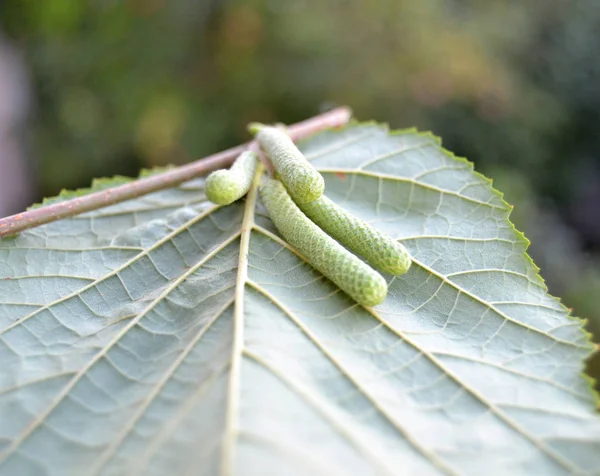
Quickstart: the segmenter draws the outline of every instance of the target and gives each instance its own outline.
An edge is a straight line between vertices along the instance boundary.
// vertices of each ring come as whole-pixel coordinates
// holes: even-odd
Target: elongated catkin
[[[356,254],[364,258],[372,265],[382,271],[395,275],[401,275],[407,272],[411,264],[409,252],[403,245],[337,205],[324,195],[317,200],[307,203],[300,203],[299,207],[306,215],[326,232]]]
[[[256,133],[256,139],[263,150],[270,159],[279,177],[297,203],[309,202],[320,197],[324,190],[324,181],[321,175],[306,159],[285,131],[276,127],[251,124],[249,127],[251,131]]]
[[[382,302],[387,294],[387,284],[384,278],[369,266],[347,250],[322,230],[303,213],[294,202],[282,184],[277,180],[270,179],[261,187],[261,198],[275,226],[288,242],[297,249],[308,261],[313,266],[337,285],[358,303],[365,306],[373,306]]]
[[[205,184],[205,192],[208,199],[215,204],[226,205],[230,204],[242,197],[248,192],[257,169],[258,163],[258,158],[255,152],[249,151],[244,151],[236,160],[230,169],[217,170],[209,175]]]

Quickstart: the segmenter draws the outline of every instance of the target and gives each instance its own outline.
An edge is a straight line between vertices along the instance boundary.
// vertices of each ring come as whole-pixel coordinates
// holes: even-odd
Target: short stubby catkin
[[[298,204],[303,212],[326,232],[356,254],[364,258],[372,265],[380,270],[393,275],[401,275],[407,272],[411,264],[410,254],[404,246],[389,236],[377,230],[362,220],[337,205],[324,195],[311,203]]]
[[[261,198],[275,226],[287,241],[301,253],[311,265],[332,281],[358,303],[365,306],[373,306],[383,302],[387,294],[387,284],[384,278],[369,266],[347,250],[327,234],[307,217],[294,202],[280,181],[269,179],[261,188]]]
[[[210,174],[206,180],[205,187],[205,192],[208,199],[215,204],[224,205],[230,204],[242,197],[247,193],[251,185],[259,163],[256,153],[249,151],[244,151],[236,160],[230,169],[226,169],[218,170]]]
[[[250,130],[257,130],[256,138],[262,149],[270,159],[279,177],[297,203],[303,203],[312,201],[320,197],[324,190],[324,181],[322,176],[306,159],[285,131],[276,127],[268,126],[256,127]]]

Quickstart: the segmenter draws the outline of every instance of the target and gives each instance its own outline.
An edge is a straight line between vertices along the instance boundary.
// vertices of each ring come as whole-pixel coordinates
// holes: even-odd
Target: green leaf
[[[370,309],[359,307],[301,259],[277,234],[252,189],[247,199],[223,208],[205,202],[202,178],[169,190],[34,229],[0,244],[0,475],[322,474],[357,475],[382,474],[592,474],[600,468],[600,424],[589,382],[580,372],[593,347],[580,325],[547,290],[526,252],[528,241],[507,220],[511,209],[467,161],[449,155],[432,136],[409,131],[392,134],[376,124],[354,124],[341,131],[321,133],[302,143],[301,148],[325,177],[328,197],[406,244],[415,260],[408,274],[389,279],[389,296],[382,305]]]

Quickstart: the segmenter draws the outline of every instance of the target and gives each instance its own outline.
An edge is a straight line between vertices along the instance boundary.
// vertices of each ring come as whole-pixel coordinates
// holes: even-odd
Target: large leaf
[[[247,199],[221,209],[205,202],[202,178],[177,188],[37,228],[0,245],[0,475],[266,474],[600,474],[600,422],[594,412],[595,399],[580,368],[592,349],[578,319],[570,318],[562,305],[549,295],[526,251],[527,242],[508,222],[510,208],[485,178],[474,173],[470,164],[443,151],[435,138],[411,131],[394,134],[375,124],[354,125],[340,131],[319,134],[301,144],[306,154],[325,175],[327,196],[405,243],[415,258],[409,274],[390,280],[388,299],[371,310],[358,306],[296,254],[276,233],[252,189]]]

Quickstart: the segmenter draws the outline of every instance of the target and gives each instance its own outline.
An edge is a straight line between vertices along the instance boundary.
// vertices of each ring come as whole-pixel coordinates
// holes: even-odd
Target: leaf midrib
[[[234,299],[235,303],[234,313],[233,334],[229,384],[221,460],[221,475],[234,475],[234,446],[237,435],[236,431],[239,426],[240,375],[241,373],[242,355],[244,344],[244,296],[246,284],[248,280],[248,261],[250,237],[254,224],[255,211],[257,202],[258,188],[264,169],[263,162],[259,162],[251,187],[246,198],[240,234],[240,247],[238,261],[238,272],[236,280]]]

